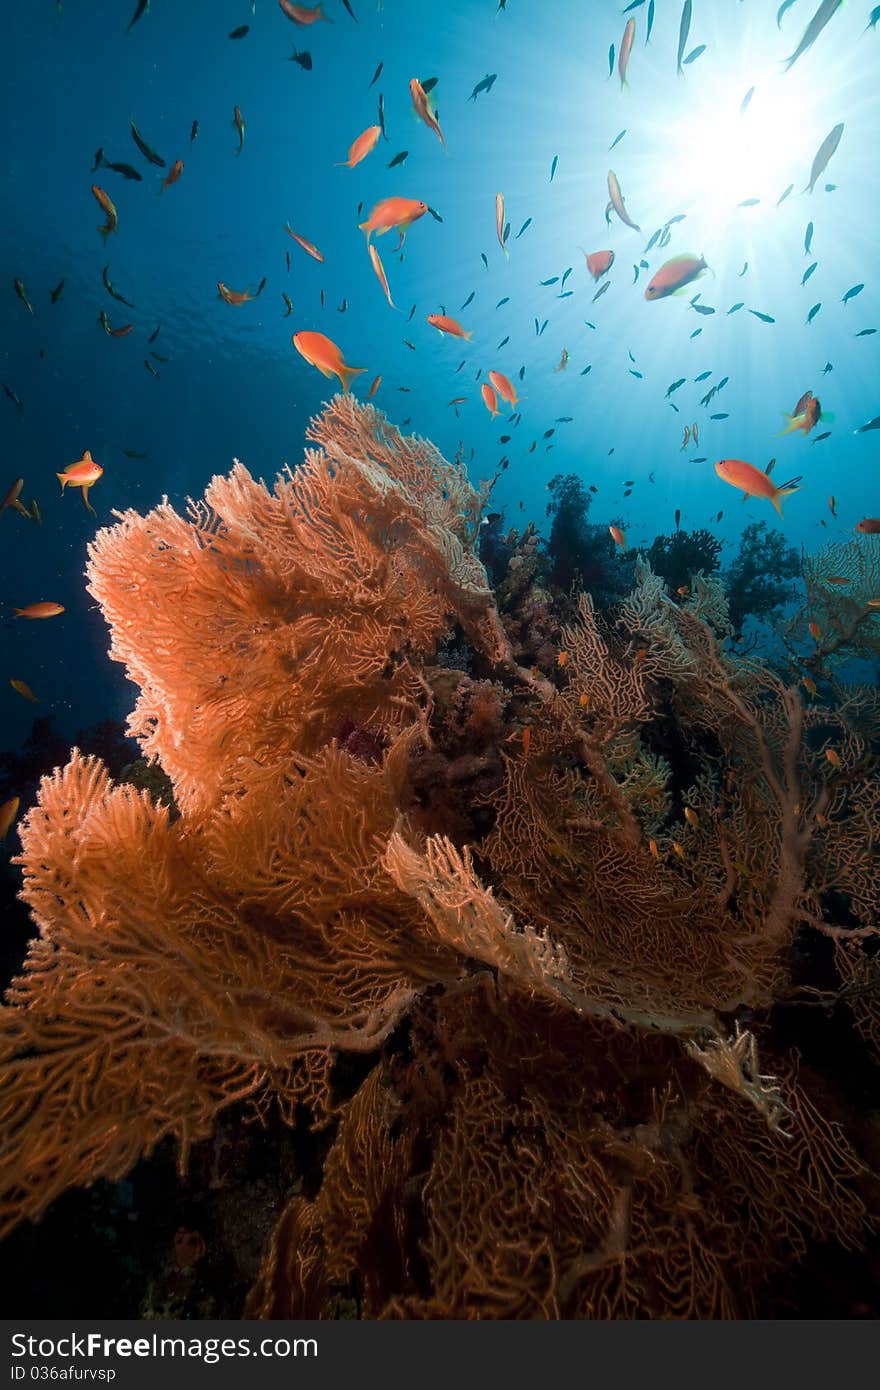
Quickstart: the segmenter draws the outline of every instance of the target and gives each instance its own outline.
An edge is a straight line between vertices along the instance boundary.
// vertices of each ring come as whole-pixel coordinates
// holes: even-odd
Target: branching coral
[[[1,1229],[41,1212],[68,1186],[119,1176],[168,1134],[186,1151],[232,1103],[259,1117],[272,1102],[292,1124],[299,1105],[335,1134],[315,1200],[297,1194],[282,1215],[247,1307],[252,1316],[331,1316],[335,1298],[356,1296],[367,1317],[746,1317],[760,1308],[763,1289],[819,1238],[855,1247],[867,1231],[862,1165],[839,1129],[820,1116],[791,1055],[767,1045],[763,1021],[777,999],[792,995],[791,949],[802,926],[828,935],[840,949],[871,944],[880,869],[871,851],[880,818],[870,755],[877,723],[869,697],[810,707],[772,671],[723,650],[731,619],[721,584],[698,574],[680,603],[645,565],[625,602],[602,614],[586,592],[570,616],[510,621],[529,595],[522,585],[504,628],[476,550],[481,495],[425,441],[402,438],[377,412],[347,397],[334,400],[309,433],[317,447],[270,491],[238,464],[181,518],[166,503],[144,519],[129,512],[92,544],[88,581],[110,622],[113,652],[142,688],[131,729],[168,776],[176,814],[79,755],[47,780],[21,832],[25,898],[41,932],[0,1013]],[[433,663],[453,628],[482,668],[478,678]],[[335,1085],[335,1061],[350,1052],[373,1061],[352,1094]]]

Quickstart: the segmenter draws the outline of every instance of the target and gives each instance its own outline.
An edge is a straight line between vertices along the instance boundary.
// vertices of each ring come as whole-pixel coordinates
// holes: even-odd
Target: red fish
[[[613,250],[604,250],[586,254],[586,262],[587,268],[594,281],[598,281],[600,277],[609,271],[614,262],[615,254]]]
[[[465,330],[455,319],[449,316],[438,314],[427,315],[427,322],[440,332],[472,341],[473,333]]]
[[[621,42],[618,63],[618,71],[622,88],[627,85],[626,76],[627,69],[633,45],[636,25],[635,18],[631,16],[627,21]]]
[[[498,415],[498,406],[496,394],[492,387],[487,383],[481,384],[481,396],[486,407],[490,412],[493,419]]]
[[[784,430],[779,433],[783,435],[800,430],[807,436],[820,418],[821,408],[819,400],[809,390],[799,400],[792,414],[785,413],[785,417],[788,422]]]
[[[31,620],[46,619],[65,613],[64,607],[54,602],[38,602],[22,608],[13,608],[14,616],[22,617]]]
[[[857,523],[855,529],[862,534],[880,534],[880,518],[865,518]]]
[[[515,409],[519,399],[516,388],[506,375],[496,370],[490,370],[488,374],[491,383],[498,396]]]
[[[398,230],[400,237],[397,250],[402,246],[406,230],[429,210],[426,202],[400,197],[389,197],[376,204],[367,220],[359,224],[359,228],[365,232],[368,243],[374,231],[378,237],[392,229]]]
[[[426,125],[437,135],[441,142],[445,147],[445,139],[434,111],[432,104],[428,95],[417,78],[413,78],[410,82],[410,92],[413,105],[417,113]]]
[[[312,7],[292,3],[292,0],[279,0],[280,7],[285,16],[300,26],[309,26],[320,20],[332,23],[330,19],[324,14],[320,3]]]
[[[118,216],[116,208],[108,194],[97,185],[91,185],[91,191],[107,217],[107,222],[98,228],[105,240],[110,233],[118,231]]]
[[[182,160],[178,159],[174,163],[163,181],[159,192],[161,193],[166,188],[177,182],[183,171],[184,165]]]
[[[304,359],[319,370],[326,377],[337,376],[346,392],[350,389],[351,380],[367,369],[347,367],[341,351],[333,341],[321,333],[313,331],[301,331],[292,336],[293,345]]]
[[[364,159],[375,147],[381,132],[381,126],[373,125],[366,128],[355,140],[351,145],[348,152],[348,158],[344,161],[338,162],[335,167],[347,167],[352,168]]]
[[[90,489],[100,478],[103,474],[103,468],[93,460],[89,450],[85,450],[82,459],[67,466],[63,471],[56,474],[61,484],[62,495],[66,486],[81,487],[83,500],[88,510],[95,512],[88,501],[88,493]]]
[[[669,260],[657,271],[645,290],[645,299],[652,300],[671,295],[700,276],[707,267],[706,259],[685,254]]]
[[[320,262],[324,262],[325,258],[315,245],[293,231],[289,224],[285,224],[285,229],[292,239],[304,249],[311,257]]]
[[[715,470],[720,478],[741,490],[748,496],[764,497],[771,501],[781,518],[782,514],[781,500],[799,489],[800,478],[794,479],[783,487],[776,487],[770,478],[765,472],[742,460],[728,459],[716,463]]]

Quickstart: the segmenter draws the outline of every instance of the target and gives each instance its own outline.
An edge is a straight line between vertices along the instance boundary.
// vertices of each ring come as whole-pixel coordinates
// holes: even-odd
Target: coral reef
[[[766,522],[752,522],[743,530],[738,551],[724,576],[732,631],[741,638],[748,616],[767,620],[794,597],[794,582],[801,573],[800,557],[794,548],[786,546],[782,532],[768,528]]]
[[[879,813],[875,768],[880,708],[874,692],[850,688],[846,700],[811,701],[774,671],[726,648],[732,621],[723,585],[701,568],[676,599],[645,562],[612,558],[630,590],[618,602],[544,589],[537,533],[496,539],[498,599],[477,553],[485,494],[423,439],[402,437],[379,412],[343,396],[312,424],[306,461],[267,489],[238,464],[182,517],[166,504],[143,517],[128,511],[92,542],[87,580],[111,627],[111,651],[141,688],[129,729],[171,785],[115,782],[99,760],[79,753],[45,780],[21,831],[24,896],[40,931],[0,1013],[1,1231],[41,1214],[67,1188],[121,1176],[165,1138],[177,1142],[181,1167],[230,1107],[256,1121],[294,1125],[304,1113],[329,1142],[319,1181],[309,1191],[292,1182],[246,1306],[249,1317],[650,1317],[763,1316],[813,1246],[858,1250],[870,1237],[878,1194],[857,1134],[825,1106],[820,1078],[772,1034],[773,1008],[843,1001],[853,1009],[854,1046],[873,1042]],[[842,958],[830,990],[799,984],[797,957],[808,937]],[[152,1300],[161,1309],[188,1295],[202,1255],[193,1235]],[[585,520],[584,498],[562,485],[557,498]]]

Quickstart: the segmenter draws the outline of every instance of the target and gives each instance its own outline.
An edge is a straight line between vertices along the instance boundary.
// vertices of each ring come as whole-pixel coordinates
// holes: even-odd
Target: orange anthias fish
[[[800,478],[794,479],[782,487],[776,487],[765,472],[744,461],[733,459],[727,459],[716,462],[715,471],[721,479],[742,491],[748,496],[763,497],[771,501],[781,518],[782,514],[781,500],[799,489]]]
[[[39,699],[34,693],[30,686],[25,681],[15,678],[11,678],[9,684],[17,693],[30,702],[35,704],[39,703]]]
[[[696,257],[688,253],[666,261],[656,273],[645,290],[645,298],[650,301],[674,294],[679,290],[700,276],[707,267],[704,257]]]
[[[381,127],[377,125],[371,125],[362,132],[351,145],[348,152],[348,159],[336,163],[335,167],[347,167],[352,168],[364,159],[375,147],[381,132]]]
[[[377,249],[372,243],[368,243],[368,249],[372,266],[385,294],[387,301],[392,308],[396,308],[393,303],[384,267]]]
[[[183,171],[184,165],[182,160],[178,159],[173,164],[168,174],[162,183],[159,191],[160,195],[165,189],[178,181]]]
[[[616,545],[623,551],[626,549],[625,535],[621,529],[615,525],[609,525],[609,532]]]
[[[21,477],[15,479],[0,502],[0,514],[8,507],[14,506],[18,500],[23,489],[24,483],[24,479]]]
[[[498,415],[498,404],[496,394],[492,387],[487,383],[481,384],[481,396],[486,407],[490,412],[493,419]]]
[[[232,305],[239,305],[250,301],[257,296],[251,295],[249,291],[240,292],[233,290],[226,286],[224,282],[220,281],[218,285],[219,294],[226,303]]]
[[[428,211],[428,205],[423,201],[394,196],[387,198],[376,204],[367,220],[358,224],[360,229],[364,231],[369,242],[374,231],[379,236],[392,229],[399,230],[400,238],[396,251],[402,246],[407,229]]]
[[[440,314],[429,314],[426,321],[441,333],[447,334],[471,341],[474,333],[464,330],[455,318]]]
[[[324,262],[325,258],[315,245],[293,231],[289,224],[285,224],[285,229],[290,237],[299,245],[314,259],[320,262]]]
[[[620,79],[621,88],[628,84],[626,80],[626,73],[633,45],[636,25],[635,17],[630,17],[627,21],[621,42],[618,63],[618,71]]]
[[[67,466],[64,471],[56,474],[61,484],[62,495],[66,486],[81,487],[84,504],[90,511],[95,512],[88,501],[88,493],[90,489],[100,478],[103,474],[103,468],[93,460],[89,450],[86,450],[81,460]]]
[[[91,185],[91,191],[108,218],[106,222],[98,227],[105,240],[110,233],[118,231],[118,214],[115,206],[107,193],[97,185]]]
[[[504,374],[496,370],[490,370],[488,374],[490,382],[498,395],[514,409],[518,403],[519,399],[515,386]]]
[[[15,616],[33,620],[51,618],[64,613],[64,607],[54,602],[38,602],[22,608],[14,608],[13,612]]]
[[[880,534],[880,518],[865,518],[856,524],[855,530],[863,534]]]
[[[495,206],[496,230],[499,243],[506,256],[509,255],[506,244],[504,235],[505,219],[505,202],[503,192],[496,193]]]
[[[381,374],[375,377],[371,385],[367,395],[367,399],[371,399],[375,395],[378,390],[382,380]]]
[[[779,433],[783,435],[800,430],[807,436],[820,418],[821,408],[819,400],[813,395],[811,391],[807,391],[799,400],[792,414],[784,413],[788,422],[784,430]]]
[[[320,3],[312,7],[292,3],[292,0],[279,0],[279,4],[282,11],[287,17],[300,26],[309,26],[320,20],[332,23],[332,21],[324,14]]]
[[[326,377],[338,376],[345,392],[350,391],[350,381],[367,369],[348,367],[338,346],[322,333],[314,331],[301,331],[292,335],[293,345],[303,358]]]
[[[445,148],[445,139],[443,135],[432,104],[429,97],[418,79],[414,77],[409,81],[410,92],[413,105],[417,113],[422,120],[438,137]]]
[[[611,250],[604,250],[586,254],[586,266],[595,281],[608,272],[614,263],[615,253]]]
[[[4,841],[8,833],[15,821],[20,805],[20,799],[17,795],[4,802],[0,807],[0,842]]]

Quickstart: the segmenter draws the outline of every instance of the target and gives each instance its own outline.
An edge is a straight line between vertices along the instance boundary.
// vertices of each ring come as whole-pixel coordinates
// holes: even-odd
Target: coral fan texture
[[[499,611],[476,545],[484,497],[425,440],[403,437],[374,409],[339,396],[312,425],[306,460],[267,488],[238,463],[181,516],[165,503],[145,517],[127,511],[92,543],[87,580],[111,627],[111,652],[141,689],[129,730],[172,782],[174,808],[111,778],[99,760],[78,755],[47,779],[21,831],[25,897],[40,931],[0,1013],[3,1149],[0,1159],[0,1230],[39,1215],[67,1187],[120,1176],[167,1135],[179,1142],[181,1164],[224,1106],[308,1120],[334,1134],[317,1196],[293,1195],[280,1216],[246,1309],[251,1317],[330,1317],[341,1294],[356,1298],[363,1317],[745,1317],[762,1312],[770,1285],[788,1278],[811,1243],[859,1248],[871,1228],[867,1165],[795,1053],[771,1041],[764,1026],[775,1003],[799,999],[794,947],[809,933],[839,956],[838,989],[867,1045],[877,1046],[875,929],[880,811],[872,753],[880,727],[876,695],[856,688],[825,704],[727,647],[731,626],[723,585],[698,573],[678,597],[642,562],[628,597],[600,614],[586,591],[531,653],[520,614]],[[364,1066],[355,1089],[339,1084],[338,1060],[356,1052]],[[471,669],[438,664],[452,633]]]

